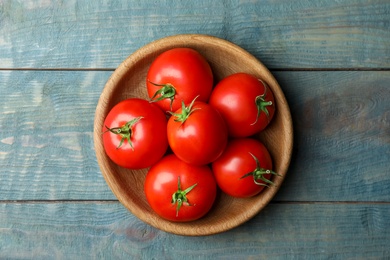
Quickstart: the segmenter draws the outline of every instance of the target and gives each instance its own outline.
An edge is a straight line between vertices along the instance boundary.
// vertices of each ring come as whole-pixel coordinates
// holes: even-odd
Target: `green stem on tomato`
[[[183,124],[193,112],[200,109],[201,108],[198,108],[194,109],[193,107],[194,103],[199,96],[198,96],[193,99],[193,101],[187,106],[186,107],[184,101],[182,101],[182,108],[181,113],[177,113],[169,112],[171,115],[175,117],[174,120],[176,122],[181,122],[181,124]]]
[[[268,121],[269,119],[269,112],[267,107],[273,105],[273,102],[271,101],[266,101],[267,90],[267,86],[266,83],[260,80],[263,84],[265,89],[263,94],[255,97],[255,104],[257,108],[257,114],[255,122],[250,125],[253,125],[257,123],[260,116],[261,112],[263,112],[266,114]]]
[[[172,105],[176,94],[176,90],[172,84],[171,83],[161,84],[154,83],[150,81],[148,82],[151,83],[153,85],[161,87],[160,89],[155,92],[151,99],[151,102],[156,102],[160,101],[164,99],[170,99],[170,110],[172,110]],[[159,95],[159,97],[155,97]]]
[[[261,167],[258,159],[251,153],[249,153],[254,159],[256,163],[256,168],[255,170],[244,175],[239,179],[242,179],[251,176],[253,176],[254,183],[257,185],[269,187],[269,185],[271,185],[275,186],[275,185],[271,180],[267,179],[264,175],[272,174],[274,175],[281,176],[281,175],[271,170],[267,169]],[[259,180],[262,181],[264,182],[259,182]]]
[[[178,176],[178,190],[174,193],[173,193],[171,202],[172,204],[176,204],[176,216],[177,218],[180,209],[183,204],[185,204],[189,206],[192,206],[188,201],[187,197],[185,196],[198,184],[196,183],[183,191],[181,188],[180,176]]]
[[[120,127],[108,128],[110,127],[105,126],[107,130],[106,132],[108,131],[114,134],[119,135],[121,136],[121,140],[117,148],[118,150],[123,144],[124,140],[127,140],[133,151],[134,149],[133,145],[131,139],[131,138],[133,134],[133,126],[140,121],[143,117],[141,116],[139,117],[137,117],[129,121],[124,125]]]

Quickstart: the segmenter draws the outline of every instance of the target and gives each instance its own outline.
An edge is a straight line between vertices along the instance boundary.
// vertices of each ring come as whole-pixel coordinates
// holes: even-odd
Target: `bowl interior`
[[[256,215],[272,198],[276,193],[286,175],[290,161],[292,148],[292,126],[290,110],[280,87],[272,75],[262,63],[243,49],[227,41],[215,37],[203,35],[178,35],[161,39],[144,46],[128,57],[115,71],[107,82],[98,103],[95,116],[94,131],[94,140],[97,159],[102,173],[107,183],[120,202],[130,211],[140,219],[157,228],[174,234],[195,236],[196,235],[208,235],[226,231],[239,225]],[[146,75],[151,63],[160,53],[175,47],[190,47],[200,52],[208,61],[213,71],[216,82],[229,75],[236,72],[245,72],[250,73],[260,78],[268,84],[275,96],[276,109],[274,117],[270,125],[257,136],[268,148],[272,157],[275,171],[283,176],[273,178],[276,187],[267,188],[255,197],[243,199],[233,198],[220,192],[213,208],[206,216],[196,221],[185,223],[176,223],[165,220],[156,215],[148,205],[143,189],[143,184],[147,170],[128,170],[115,165],[105,154],[102,142],[102,128],[104,120],[110,109],[121,100],[134,97],[148,98],[146,88]]]

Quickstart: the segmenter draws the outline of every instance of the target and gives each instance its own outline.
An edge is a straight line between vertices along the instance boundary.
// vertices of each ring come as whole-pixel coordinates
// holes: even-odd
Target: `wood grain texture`
[[[390,191],[390,92],[390,30],[390,4],[389,0],[272,1],[248,0],[206,1],[105,1],[62,1],[58,0],[32,1],[0,0],[0,259],[162,259],[206,259],[390,259],[390,209],[389,205]],[[142,46],[156,39],[180,33],[199,33],[212,35],[232,41],[247,50],[272,69],[289,102],[294,123],[294,152],[288,174],[274,201],[250,221],[226,233],[207,237],[181,237],[165,233],[144,224],[117,202],[103,179],[96,161],[92,138],[94,111],[103,86],[113,71],[126,57]],[[65,71],[61,68],[87,70],[91,71]],[[46,71],[31,71],[26,69],[54,69]]]
[[[221,234],[204,237],[183,237],[162,232],[143,223],[127,212],[121,204],[117,203],[91,203],[10,203],[0,203],[0,258],[21,259],[167,259],[300,259],[388,259],[390,255],[388,244],[390,237],[389,204],[271,204],[255,218],[236,229]]]
[[[349,72],[314,72],[274,73],[282,88],[290,105],[294,126],[294,149],[292,161],[285,185],[277,196],[277,200],[295,200],[304,201],[308,200],[325,201],[390,201],[390,72],[364,72],[353,71]]]
[[[390,72],[366,72],[346,71],[344,72],[273,72],[285,94],[292,113],[294,129],[294,151],[288,174],[275,199],[281,201],[390,201],[390,102]],[[102,177],[96,159],[92,136],[95,110],[101,91],[112,72],[68,71],[0,71],[1,94],[0,99],[0,170],[0,200],[24,200],[115,199]]]
[[[213,234],[226,231],[243,223],[255,215],[271,201],[286,176],[291,157],[293,139],[291,113],[282,90],[273,76],[266,67],[250,54],[238,46],[219,38],[201,35],[186,35],[168,37],[148,44],[125,60],[112,75],[105,86],[97,106],[94,125],[94,140],[97,159],[103,175],[108,184],[121,203],[135,215],[149,224],[162,230],[176,234],[196,236]],[[180,47],[192,48],[201,54],[208,62],[216,82],[229,75],[240,72],[248,73],[264,81],[272,92],[275,99],[276,110],[270,125],[254,138],[260,139],[267,148],[272,158],[273,168],[280,176],[274,176],[272,181],[276,186],[265,190],[258,196],[245,199],[234,198],[223,193],[217,196],[213,208],[203,218],[187,223],[175,223],[164,219],[157,215],[149,206],[144,193],[144,183],[147,169],[136,170],[119,167],[106,155],[103,145],[104,121],[110,110],[122,100],[132,97],[147,99],[146,82],[148,69],[155,58],[166,50]]]
[[[114,197],[105,184],[98,167],[93,147],[93,121],[97,101],[104,84],[111,72],[78,72],[70,71],[44,72],[22,71],[1,71],[0,76],[0,83],[1,89],[0,104],[0,200],[25,200],[34,199],[38,200],[75,199],[98,199],[102,198],[113,199]]]
[[[3,0],[0,4],[0,68],[115,68],[130,54],[142,46],[154,40],[170,35],[186,33],[196,33],[212,35],[234,42],[262,60],[268,68],[389,68],[390,18],[390,4],[388,0],[328,1],[315,1],[303,0],[291,2],[290,0],[276,1],[258,1],[254,0],[234,1],[102,1],[25,1]]]

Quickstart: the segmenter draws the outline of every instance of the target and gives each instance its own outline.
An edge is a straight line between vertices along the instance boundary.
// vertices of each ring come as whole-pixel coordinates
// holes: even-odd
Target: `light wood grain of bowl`
[[[108,185],[121,203],[131,212],[144,222],[161,230],[180,235],[196,236],[216,234],[236,227],[253,217],[269,203],[280,187],[287,173],[291,157],[293,142],[293,132],[291,116],[288,104],[280,87],[270,71],[257,59],[239,46],[225,40],[211,36],[194,34],[172,36],[151,42],[130,55],[115,71],[107,82],[103,90],[96,109],[94,125],[94,141],[97,159],[102,173]],[[146,88],[146,74],[151,63],[160,53],[176,47],[187,47],[195,49],[203,55],[209,62],[214,74],[216,82],[229,75],[238,72],[246,72],[254,75],[266,82],[272,90],[275,96],[276,110],[274,117],[270,125],[257,136],[268,148],[272,157],[274,165],[274,170],[283,176],[272,178],[277,187],[266,188],[262,193],[254,197],[245,199],[233,198],[220,192],[212,209],[206,216],[196,221],[184,223],[176,223],[165,220],[156,215],[148,205],[143,189],[143,185],[147,169],[141,170],[128,170],[115,165],[105,154],[102,141],[102,128],[104,120],[110,109],[121,100],[134,97],[148,98]]]

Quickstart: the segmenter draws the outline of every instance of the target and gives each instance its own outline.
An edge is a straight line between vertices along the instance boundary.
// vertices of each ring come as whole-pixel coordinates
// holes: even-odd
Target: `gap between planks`
[[[390,71],[390,68],[267,68],[271,71]],[[0,71],[115,71],[116,68],[0,68]]]
[[[373,205],[390,205],[390,201],[272,201],[268,204],[273,205],[281,205],[285,204],[286,205],[290,204],[311,205],[342,205],[340,204],[347,205],[364,205],[368,204]],[[117,200],[0,200],[0,204],[20,204],[24,203],[25,204],[48,204],[71,203],[78,204],[95,203],[104,204],[121,203]]]

